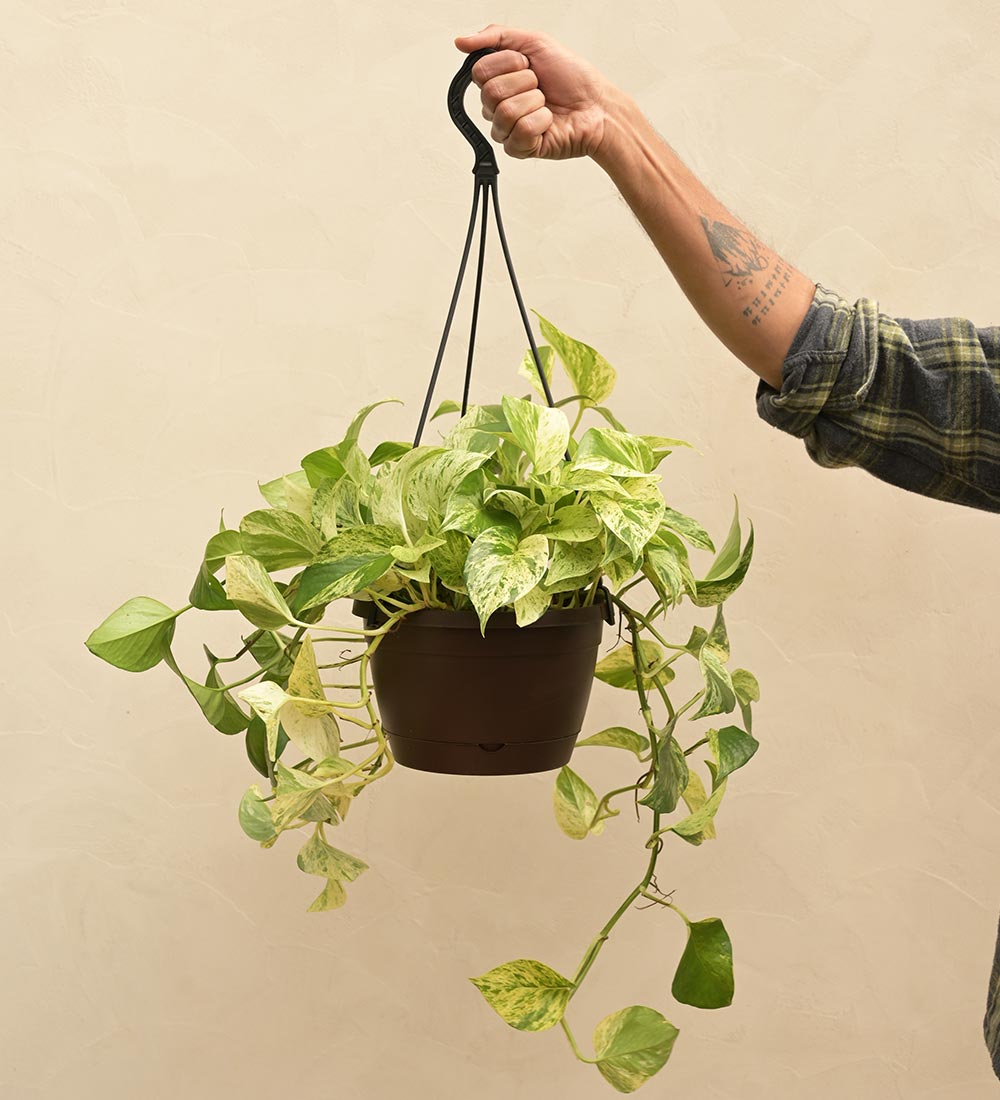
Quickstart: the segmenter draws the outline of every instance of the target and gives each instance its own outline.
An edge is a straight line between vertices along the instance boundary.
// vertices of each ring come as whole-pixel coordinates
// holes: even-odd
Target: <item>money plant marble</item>
[[[703,526],[663,497],[661,463],[684,441],[629,432],[607,406],[616,372],[597,351],[538,317],[547,344],[537,350],[548,377],[560,363],[572,392],[551,407],[529,395],[466,408],[446,400],[431,419],[457,415],[439,444],[415,446],[393,440],[364,449],[361,433],[377,403],[361,410],[340,442],[306,454],[298,469],[258,486],[267,505],[209,537],[186,605],[177,609],[145,595],[128,599],[85,639],[89,651],[120,669],[139,673],[164,663],[178,676],[212,728],[241,740],[260,779],[246,790],[237,812],[244,834],[269,849],[287,833],[299,836],[297,867],[323,884],[309,911],[336,910],[347,902],[349,887],[369,868],[350,842],[352,805],[394,768],[394,757],[380,719],[370,662],[384,640],[406,617],[425,609],[474,610],[484,637],[494,612],[514,612],[518,629],[562,610],[608,600],[619,629],[595,669],[596,679],[621,691],[625,707],[621,723],[579,739],[573,761],[554,776],[554,823],[568,839],[594,843],[627,803],[648,820],[645,867],[583,954],[572,976],[531,957],[501,963],[470,980],[507,1025],[531,1033],[560,1025],[576,1058],[593,1065],[616,1091],[633,1092],[663,1068],[679,1032],[660,1010],[636,1004],[613,1011],[596,1025],[592,1056],[582,1051],[570,1027],[571,1002],[622,918],[634,908],[672,911],[688,934],[669,991],[676,1002],[706,1010],[728,1006],[734,995],[732,945],[720,917],[689,917],[656,882],[657,857],[668,843],[699,845],[715,838],[715,820],[732,775],[755,755],[750,705],[760,697],[757,681],[746,669],[732,668],[723,605],[744,580],[753,553],[753,527],[742,541],[738,507],[719,550]],[[182,672],[171,647],[176,619],[192,610],[231,616],[242,644],[228,657],[204,647],[208,671]],[[612,749],[636,761],[635,782],[598,794],[601,756],[594,748]],[[379,610],[379,625],[338,625],[330,619],[360,599]],[[671,615],[684,600],[705,612],[705,623],[671,639]],[[690,663],[698,691],[678,703],[671,696],[679,662]],[[534,360],[527,355],[519,371],[540,391]],[[227,668],[240,659],[253,671],[227,678]],[[691,562],[694,552],[711,555],[703,571]]]

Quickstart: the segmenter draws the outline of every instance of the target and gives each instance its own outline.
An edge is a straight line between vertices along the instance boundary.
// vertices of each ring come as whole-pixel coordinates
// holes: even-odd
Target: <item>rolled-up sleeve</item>
[[[856,466],[893,485],[934,498],[1000,513],[1000,327],[979,328],[963,317],[915,320],[893,318],[879,312],[877,301],[862,297],[852,304],[840,294],[817,283],[812,303],[783,362],[780,391],[761,380],[756,391],[757,413],[769,424],[803,440],[809,457],[821,467]]]

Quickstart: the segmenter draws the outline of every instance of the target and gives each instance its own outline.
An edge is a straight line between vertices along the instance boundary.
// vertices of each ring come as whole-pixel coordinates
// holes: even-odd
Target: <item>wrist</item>
[[[634,144],[638,135],[638,125],[643,119],[634,100],[614,85],[609,84],[603,97],[604,115],[603,134],[600,142],[590,154],[591,159],[610,175],[614,175],[614,169],[627,159],[630,149]]]

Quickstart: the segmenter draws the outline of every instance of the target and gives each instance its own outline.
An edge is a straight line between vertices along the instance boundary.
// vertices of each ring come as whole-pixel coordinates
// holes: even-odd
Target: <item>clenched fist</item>
[[[594,155],[604,140],[609,83],[594,67],[544,34],[491,24],[479,33],[455,38],[455,45],[466,54],[488,46],[500,51],[481,58],[472,69],[472,78],[480,88],[484,117],[492,123],[491,137],[516,159],[541,158],[555,160]]]

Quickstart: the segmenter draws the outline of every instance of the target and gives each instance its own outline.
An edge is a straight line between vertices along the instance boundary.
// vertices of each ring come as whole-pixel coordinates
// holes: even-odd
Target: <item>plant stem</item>
[[[580,1051],[566,1021],[565,1017],[561,1017],[560,1023],[567,1037],[577,1059],[583,1062],[596,1065],[597,1059],[590,1059],[584,1056]]]
[[[341,750],[342,752],[367,745],[378,739],[374,738],[369,738],[365,740],[347,744],[341,745]]]
[[[604,927],[590,946],[573,980],[574,987],[569,999],[573,997],[596,958],[603,944],[608,938],[613,927],[649,883],[655,871],[656,861],[662,846],[662,841],[658,841],[652,852],[646,872],[641,883],[635,886]],[[660,816],[659,812],[653,812],[654,833],[658,827]]]

